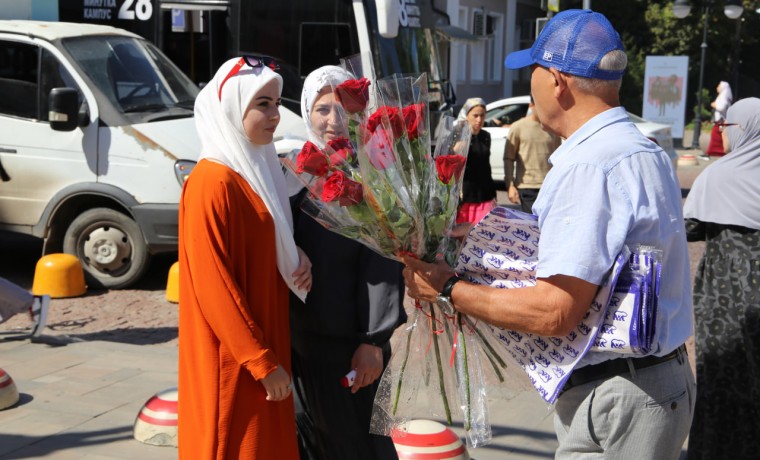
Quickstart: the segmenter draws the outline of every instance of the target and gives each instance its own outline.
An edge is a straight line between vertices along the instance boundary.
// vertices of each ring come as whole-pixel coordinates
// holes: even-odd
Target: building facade
[[[475,37],[474,41],[455,41],[451,42],[450,65],[450,78],[456,90],[459,104],[470,97],[481,97],[488,102],[511,96],[529,94],[529,70],[513,71],[504,68],[504,59],[510,52],[531,46],[536,36],[537,18],[547,17],[546,8],[540,0],[448,0],[446,9],[453,24],[467,31]]]
[[[324,56],[310,52],[298,52],[309,40],[318,43],[333,35],[338,38],[322,50],[335,45],[335,53],[349,53],[357,47],[349,44],[360,31],[355,30],[356,5],[347,0],[329,3],[334,5],[345,4],[325,13],[328,18],[320,17],[316,2],[302,3],[287,1],[261,8],[248,0],[0,0],[3,7],[0,17],[108,24],[135,32],[155,43],[195,82],[201,84],[208,80],[218,66],[233,54],[244,52],[280,53],[291,61],[298,60],[295,78],[303,78],[310,64],[306,62],[309,58],[326,60]],[[383,2],[399,5],[401,11],[399,21],[411,27],[418,26],[434,31],[427,51],[416,42],[419,49],[409,55],[424,61],[431,55],[440,63],[440,74],[435,77],[456,96],[455,110],[469,97],[480,97],[488,101],[529,93],[529,75],[527,70],[509,71],[504,68],[504,59],[509,52],[530,46],[536,36],[536,19],[546,16],[546,0],[370,0],[364,2],[367,11],[374,10],[374,5]],[[313,20],[298,27],[300,35],[313,34],[313,38],[306,40],[281,24],[282,13],[265,21],[259,20],[265,15],[282,10],[286,17],[295,15],[284,10],[291,3],[305,10],[312,9]],[[377,35],[377,30],[369,30],[370,35]]]

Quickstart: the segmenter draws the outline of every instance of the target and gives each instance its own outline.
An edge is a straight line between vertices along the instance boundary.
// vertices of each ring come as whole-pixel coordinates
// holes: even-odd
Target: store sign
[[[59,0],[59,19],[62,21],[84,23],[104,24],[128,30],[151,40],[155,39],[155,23],[158,0]]]
[[[186,17],[185,10],[177,9],[171,9],[172,16],[171,14],[172,22],[172,32],[187,32],[186,21]]]
[[[153,6],[150,0],[122,0],[121,5],[117,5],[117,0],[83,0],[83,18],[88,19],[110,20],[115,17],[119,19],[128,20],[140,20],[145,21],[151,19],[153,11]]]
[[[400,0],[400,13],[399,22],[402,27],[411,27],[420,28],[420,9],[416,4],[416,0]]]
[[[84,0],[83,15],[85,19],[111,20],[113,15],[112,14],[116,6],[116,0]]]
[[[433,12],[430,0],[399,0],[399,23],[401,27],[418,28],[432,28],[434,24]]]

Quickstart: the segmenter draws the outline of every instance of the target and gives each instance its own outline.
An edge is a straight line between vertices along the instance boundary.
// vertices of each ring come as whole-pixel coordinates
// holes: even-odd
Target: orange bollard
[[[179,263],[175,262],[170,268],[167,282],[166,293],[166,300],[173,303],[179,303]]]
[[[82,295],[86,292],[83,269],[80,262],[74,255],[61,253],[47,255],[40,258],[36,265],[32,291],[33,295],[48,295],[52,298],[57,298],[74,297]]]

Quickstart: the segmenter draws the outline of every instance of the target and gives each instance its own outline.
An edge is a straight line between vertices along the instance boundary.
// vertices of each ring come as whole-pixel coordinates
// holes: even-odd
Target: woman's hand
[[[275,370],[262,379],[261,381],[267,393],[266,399],[269,401],[280,401],[286,399],[290,394],[293,388],[290,376],[288,374],[280,365]]]
[[[291,275],[294,278],[296,287],[306,291],[310,291],[312,284],[311,264],[310,260],[300,247],[296,247],[299,255],[299,268]]]
[[[356,350],[352,358],[351,365],[352,369],[356,370],[356,377],[353,385],[351,388],[351,393],[356,393],[361,388],[370,385],[378,379],[382,373],[383,367],[382,348],[369,344],[361,344]]]

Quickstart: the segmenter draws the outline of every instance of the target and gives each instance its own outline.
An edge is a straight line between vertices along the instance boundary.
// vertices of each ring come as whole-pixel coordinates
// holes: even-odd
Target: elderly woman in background
[[[727,154],[705,169],[695,180],[684,206],[688,241],[706,241],[705,252],[698,266],[694,283],[694,301],[696,328],[697,395],[694,420],[689,437],[688,459],[723,459],[756,458],[760,447],[757,431],[760,419],[760,179],[760,98],[741,99],[729,108],[721,132]]]

